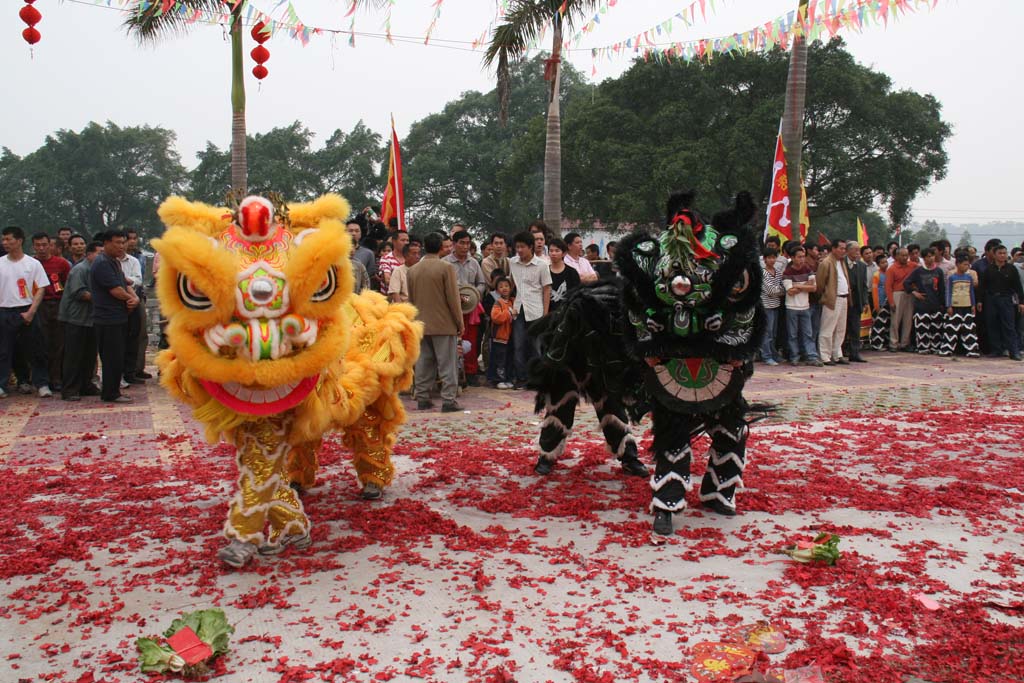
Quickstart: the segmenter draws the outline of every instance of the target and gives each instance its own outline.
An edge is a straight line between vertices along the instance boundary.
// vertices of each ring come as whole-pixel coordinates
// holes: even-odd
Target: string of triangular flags
[[[846,30],[861,31],[868,26],[887,25],[920,8],[933,9],[940,0],[811,0],[805,12],[791,11],[744,32],[722,36],[667,43],[661,41],[681,25],[692,27],[699,13],[703,20],[726,0],[689,0],[683,9],[648,29],[621,41],[594,48],[577,47],[580,41],[600,23],[600,17],[617,4],[619,0],[603,0],[594,16],[565,45],[568,51],[590,51],[595,75],[598,63],[629,55],[656,61],[711,59],[716,55],[767,51],[778,45],[786,51],[796,35],[803,35],[811,42],[830,38]],[[180,14],[187,23],[226,24],[230,22],[232,7],[244,2],[243,19],[248,26],[263,21],[270,36],[286,35],[307,45],[313,35],[349,34],[349,44],[354,46],[356,35],[383,37],[391,44],[397,42],[391,31],[391,9],[396,0],[388,0],[383,35],[355,31],[355,11],[359,4],[352,0],[343,18],[351,20],[347,29],[310,26],[303,22],[291,0],[266,0],[275,4],[270,12],[262,11],[253,0],[237,0],[235,5],[224,3],[222,11],[211,12],[190,7],[179,0],[145,0],[138,6],[142,11],[154,5],[161,5],[161,12]],[[444,0],[431,0],[432,17],[423,40],[423,45],[429,45],[441,15]],[[134,0],[77,0],[98,5],[126,9]],[[446,39],[445,43],[463,43],[475,50],[487,43],[485,34],[482,39],[459,41]],[[530,45],[530,50],[545,50],[543,30]],[[508,0],[495,0],[499,19],[507,12]]]
[[[890,20],[895,21],[921,8],[933,9],[940,0],[811,0],[805,12],[793,10],[744,32],[713,38],[704,38],[664,45],[655,42],[648,31],[603,47],[591,48],[594,74],[598,61],[614,59],[630,52],[647,60],[662,61],[704,59],[710,60],[716,55],[765,51],[778,45],[784,50],[788,50],[793,38],[802,34],[810,43],[833,37],[846,30],[861,31],[866,27],[881,25],[887,26]]]

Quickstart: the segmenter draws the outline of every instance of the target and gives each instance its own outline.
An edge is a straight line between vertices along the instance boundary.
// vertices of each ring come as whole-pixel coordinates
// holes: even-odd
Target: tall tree
[[[274,128],[265,133],[247,137],[246,147],[252,171],[249,175],[250,191],[260,194],[276,190],[289,200],[307,201],[327,192],[342,193],[357,208],[378,202],[385,182],[381,177],[381,162],[386,152],[379,135],[369,129],[360,120],[348,134],[337,129],[319,151],[313,148],[313,134],[298,120],[287,126]],[[208,141],[206,148],[196,154],[199,164],[191,173],[191,197],[210,203],[221,203],[230,189],[229,164],[230,153]]]
[[[638,60],[620,78],[603,81],[591,96],[574,100],[566,106],[565,145],[574,150],[565,162],[566,216],[612,223],[661,223],[660,207],[666,194],[677,188],[695,187],[702,207],[729,204],[737,191],[747,189],[764,199],[770,182],[770,157],[778,127],[778,116],[786,95],[788,54],[776,49],[766,54],[739,55],[705,64],[694,62],[655,63]],[[893,91],[889,77],[856,62],[839,39],[810,47],[807,66],[815,87],[806,96],[804,156],[812,228],[826,216],[843,211],[864,214],[876,205],[889,209],[895,197],[908,205],[930,183],[944,176],[948,160],[943,147],[952,130],[941,118],[941,107],[933,97],[908,91]]]
[[[511,91],[507,126],[499,126],[493,90],[487,94],[470,90],[447,104],[443,110],[414,123],[402,144],[407,209],[415,232],[447,229],[455,220],[482,234],[497,230],[512,233],[525,228],[528,222],[537,218],[542,202],[544,183],[543,153],[545,134],[544,106],[546,99],[543,76],[545,59],[539,56],[512,65],[509,77]],[[583,76],[570,65],[565,65],[561,78],[561,100],[570,105],[591,91]]]
[[[246,194],[247,188],[246,119],[246,104],[244,74],[244,35],[243,16],[248,4],[247,0],[177,0],[173,12],[166,2],[155,2],[151,0],[134,0],[128,8],[129,14],[124,24],[129,33],[144,43],[156,43],[168,36],[187,32],[194,24],[190,22],[191,17],[198,12],[217,14],[230,13],[230,25],[232,75],[231,88],[232,123],[231,130],[231,187],[237,194]],[[383,6],[390,0],[352,0],[353,9],[361,5]]]
[[[806,94],[808,50],[805,32],[802,27],[806,25],[808,6],[808,0],[799,0],[797,12],[797,27],[801,29],[794,32],[787,79],[785,104],[781,127],[786,159],[790,215],[795,226],[801,213],[802,162],[803,144],[804,112]]]
[[[965,248],[969,247],[973,245],[973,238],[969,230],[965,229],[957,245],[958,248]]]
[[[502,123],[506,122],[511,90],[510,64],[523,58],[531,46],[550,23],[552,30],[552,48],[545,67],[545,78],[547,82],[546,123],[544,162],[543,218],[551,230],[560,235],[562,214],[561,177],[561,132],[560,99],[561,55],[564,29],[571,29],[574,22],[591,12],[597,6],[597,0],[512,0],[505,15],[505,22],[495,28],[491,41],[485,53],[484,62],[487,66],[497,65],[497,91]]]
[[[7,222],[19,224],[30,230],[38,229],[53,232],[63,226],[90,236],[106,229],[132,227],[149,236],[159,229],[156,208],[166,196],[183,190],[186,174],[174,149],[175,134],[167,129],[146,127],[119,127],[109,122],[103,126],[92,122],[80,132],[61,130],[48,137],[40,148],[20,160],[6,149],[0,157],[0,213]]]

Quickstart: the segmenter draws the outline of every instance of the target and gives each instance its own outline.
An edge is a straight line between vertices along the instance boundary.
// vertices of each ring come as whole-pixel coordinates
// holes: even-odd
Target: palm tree
[[[186,33],[194,24],[188,20],[198,12],[213,14],[229,13],[231,18],[230,36],[231,40],[232,73],[231,92],[232,114],[231,158],[231,189],[240,196],[245,194],[247,187],[246,124],[246,105],[244,75],[244,58],[243,11],[248,3],[244,0],[229,2],[222,0],[178,0],[175,11],[163,12],[163,3],[152,0],[135,0],[129,7],[129,15],[124,24],[130,35],[134,35],[142,43],[156,43],[169,35]],[[353,0],[360,5],[372,4],[377,7],[387,4],[388,0]]]
[[[801,172],[804,111],[805,103],[808,48],[804,31],[795,32],[790,60],[782,125],[782,135],[786,158],[790,214],[793,219],[794,225],[798,223],[801,212],[801,191],[802,181]],[[807,14],[808,0],[799,0],[797,17],[806,18]]]
[[[543,220],[556,235],[561,234],[561,165],[560,102],[559,98],[563,28],[572,28],[573,22],[594,10],[599,0],[511,0],[504,22],[495,29],[484,57],[485,66],[496,65],[500,123],[504,125],[507,121],[511,85],[510,78],[510,62],[524,58],[529,46],[550,22],[553,28],[551,55],[546,64],[545,78],[548,83],[544,177]]]

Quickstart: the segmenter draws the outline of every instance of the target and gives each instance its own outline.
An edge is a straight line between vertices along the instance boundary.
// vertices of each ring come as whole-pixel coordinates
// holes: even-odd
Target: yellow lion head
[[[153,243],[160,258],[157,285],[161,308],[168,321],[167,333],[170,349],[158,357],[164,385],[180,398],[206,412],[196,416],[222,430],[246,420],[285,412],[301,404],[317,387],[327,366],[343,356],[348,345],[348,330],[341,309],[352,293],[350,242],[343,223],[350,211],[349,203],[338,195],[326,195],[309,204],[285,204],[260,197],[247,197],[234,211],[172,197],[165,201],[158,212],[168,231]]]

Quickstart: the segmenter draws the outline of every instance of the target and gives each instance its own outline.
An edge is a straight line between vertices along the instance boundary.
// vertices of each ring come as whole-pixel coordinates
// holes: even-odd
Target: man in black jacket
[[[992,251],[994,261],[981,271],[979,281],[979,308],[995,322],[993,330],[994,336],[989,339],[992,355],[1001,356],[1007,351],[1011,360],[1022,361],[1020,341],[1016,334],[1015,323],[1015,314],[1024,314],[1024,290],[1016,268],[1009,262],[1005,245],[999,244]]]
[[[847,255],[847,268],[850,279],[850,288],[847,312],[847,327],[846,340],[849,345],[849,361],[861,363],[868,362],[860,356],[861,344],[860,333],[862,311],[869,302],[869,293],[867,281],[867,267],[860,257],[860,245],[852,241],[846,243]]]

